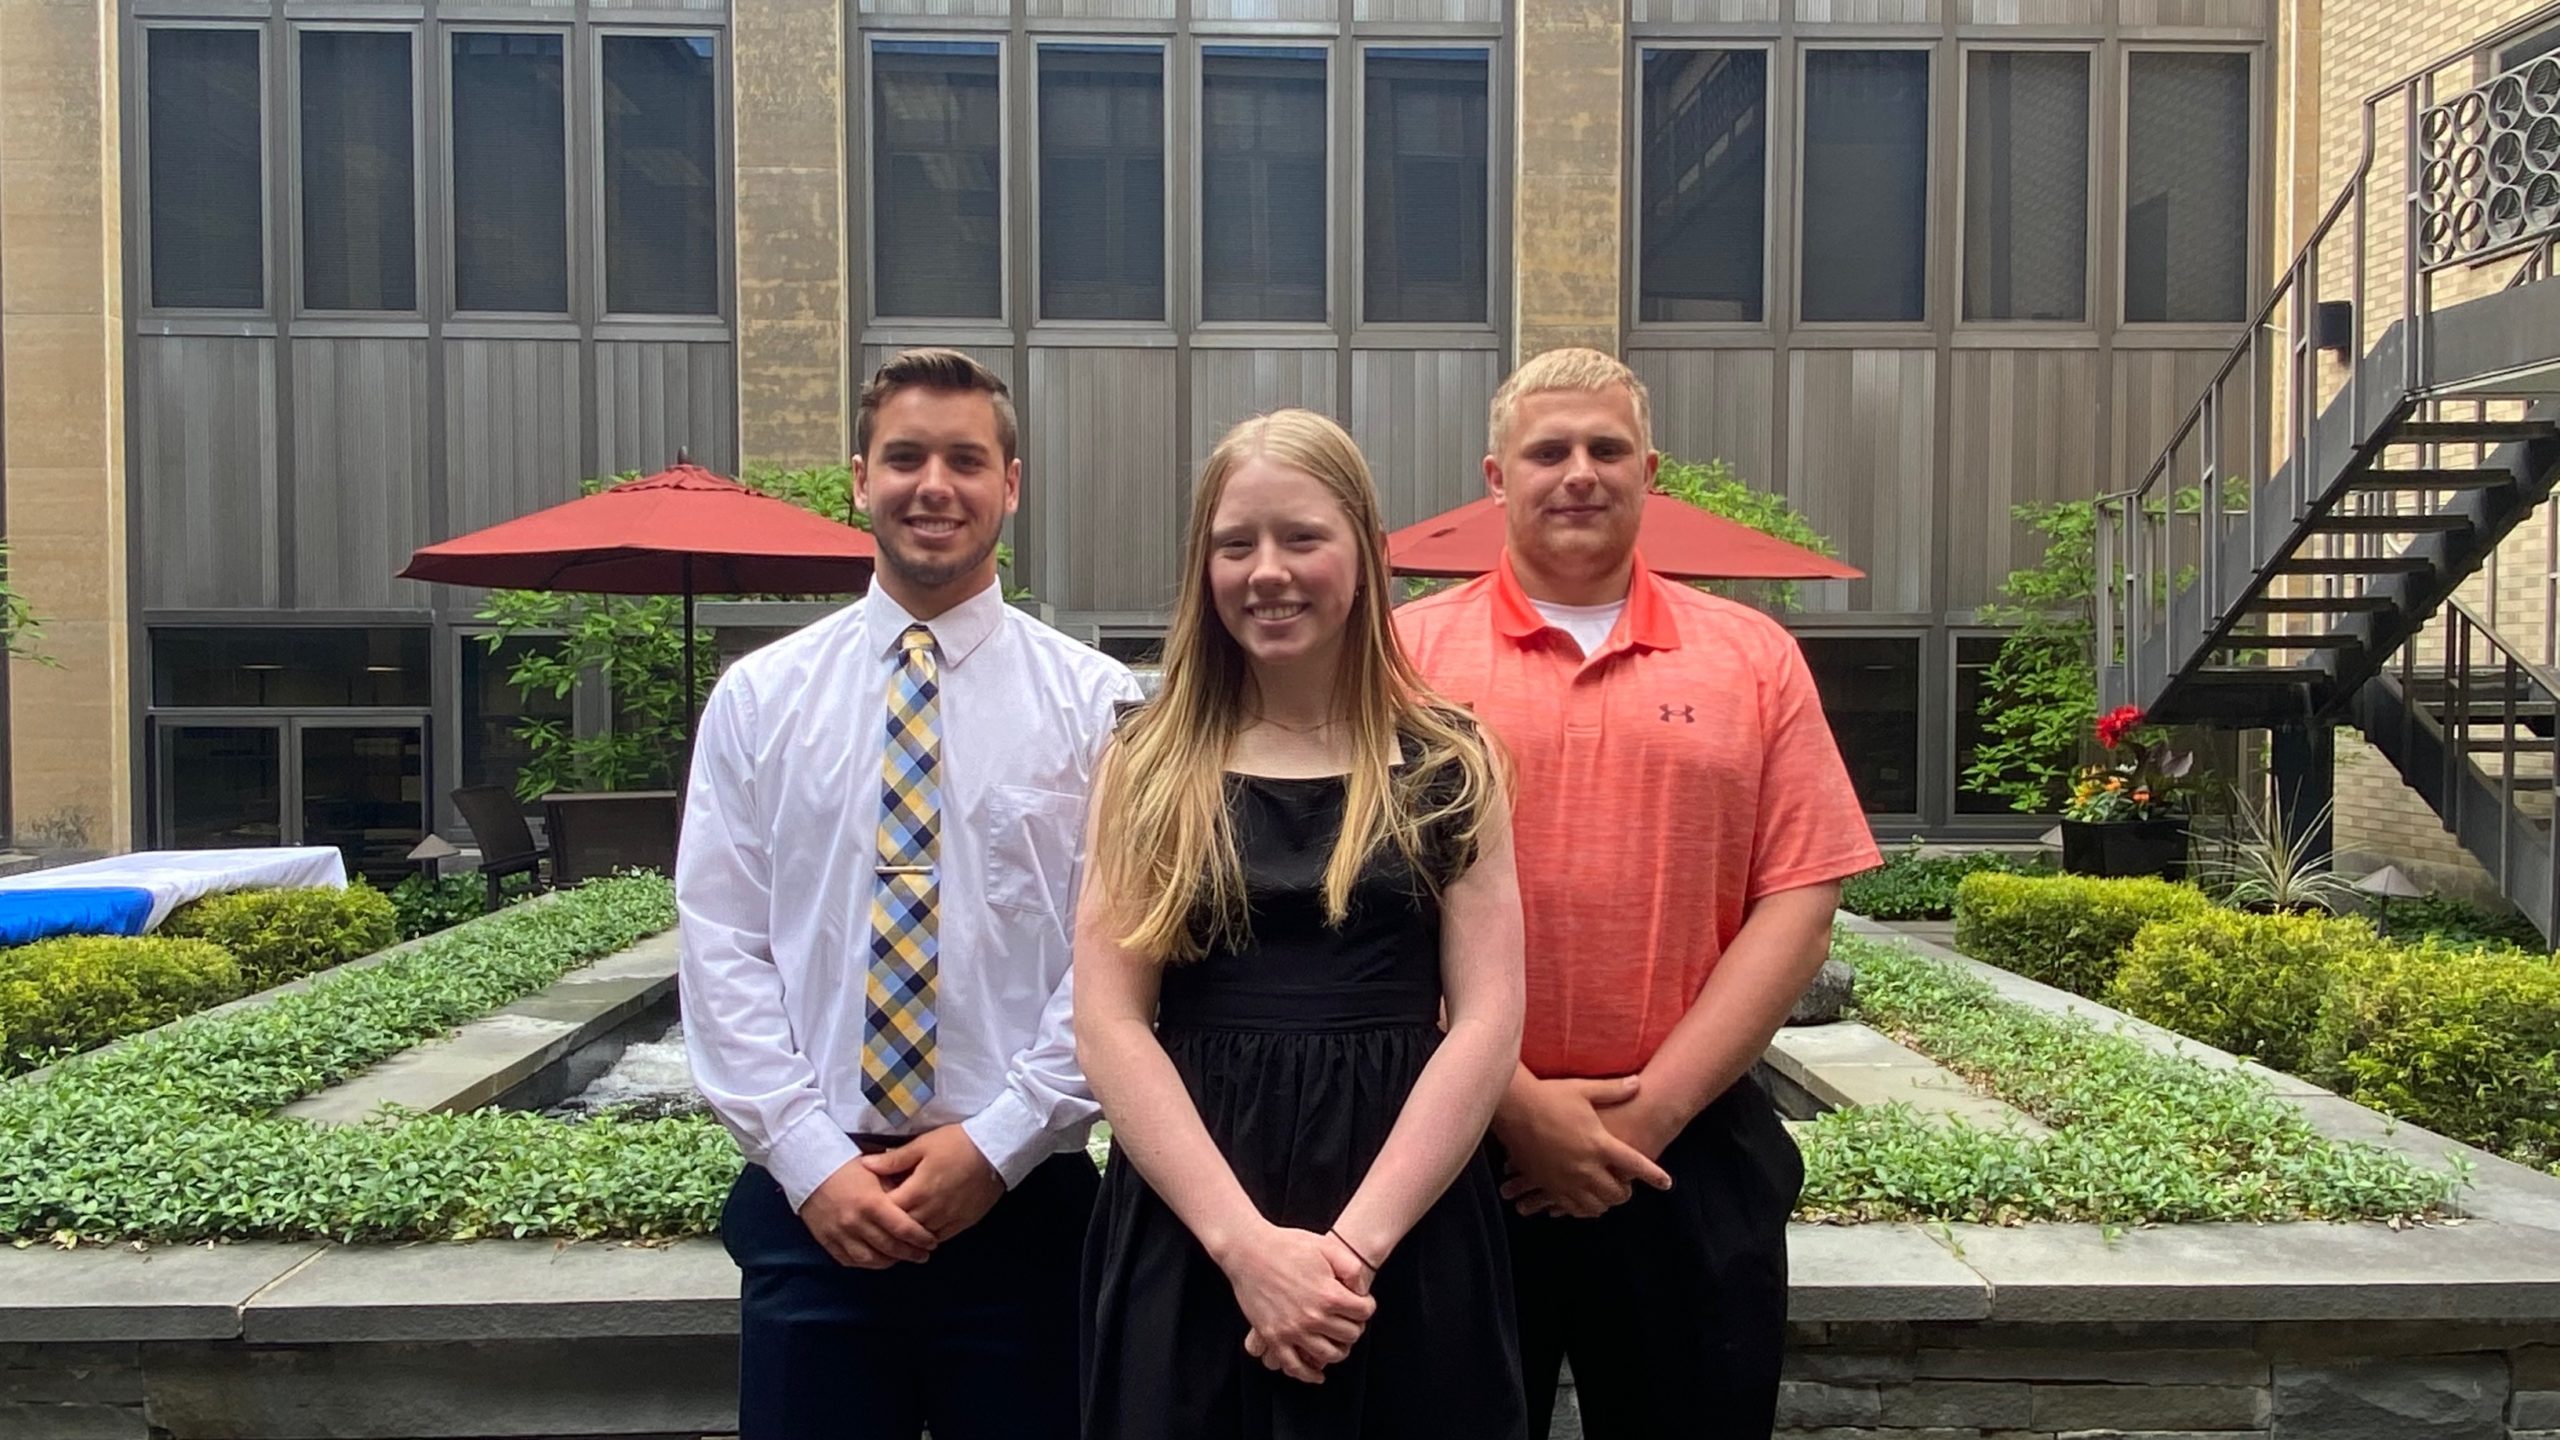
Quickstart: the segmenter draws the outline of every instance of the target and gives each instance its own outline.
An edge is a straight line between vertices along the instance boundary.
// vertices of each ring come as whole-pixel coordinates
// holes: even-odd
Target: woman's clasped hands
[[[1267,1225],[1219,1258],[1249,1327],[1243,1348],[1268,1368],[1307,1384],[1321,1384],[1325,1368],[1342,1361],[1362,1336],[1377,1304],[1368,1292],[1375,1272],[1339,1235]]]

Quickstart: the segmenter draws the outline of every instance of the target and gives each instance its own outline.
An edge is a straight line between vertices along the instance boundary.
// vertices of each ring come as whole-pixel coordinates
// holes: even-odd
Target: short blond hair
[[[1650,409],[1648,389],[1632,370],[1616,358],[1598,350],[1581,347],[1568,347],[1544,351],[1521,364],[1503,383],[1492,398],[1489,413],[1489,453],[1500,456],[1517,403],[1528,395],[1551,391],[1601,391],[1613,386],[1623,386],[1632,399],[1640,446],[1650,450]]]

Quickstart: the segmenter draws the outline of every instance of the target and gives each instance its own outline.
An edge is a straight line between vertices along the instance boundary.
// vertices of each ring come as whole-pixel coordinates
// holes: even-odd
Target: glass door
[[[210,849],[285,844],[288,830],[284,795],[286,726],[278,719],[212,723],[162,723],[158,726],[159,830],[162,845],[179,849]]]
[[[345,856],[350,875],[362,875],[387,889],[416,868],[406,855],[425,835],[427,812],[425,724],[414,720],[355,721],[298,719],[293,722],[299,844],[337,846]]]

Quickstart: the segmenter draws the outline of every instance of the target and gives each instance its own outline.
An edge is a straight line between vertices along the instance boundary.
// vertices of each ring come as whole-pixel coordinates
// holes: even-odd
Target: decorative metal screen
[[[2560,225],[2560,56],[2543,56],[2421,113],[2419,146],[2423,158],[2420,236],[2425,269],[2489,261],[2546,236]]]

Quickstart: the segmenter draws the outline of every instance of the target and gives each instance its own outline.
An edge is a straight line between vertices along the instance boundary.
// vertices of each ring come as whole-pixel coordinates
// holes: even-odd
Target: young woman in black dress
[[[1087,1245],[1085,1434],[1095,1440],[1345,1440],[1360,1436],[1526,1440],[1501,1199],[1482,1137],[1517,1056],[1522,1007],[1521,924],[1502,773],[1488,741],[1463,713],[1435,703],[1393,637],[1379,504],[1364,460],[1340,426],[1309,411],[1285,410],[1243,422],[1218,445],[1196,487],[1182,587],[1157,697],[1124,720],[1103,769],[1076,935],[1075,1016],[1082,1065],[1113,1129],[1113,1156]]]

